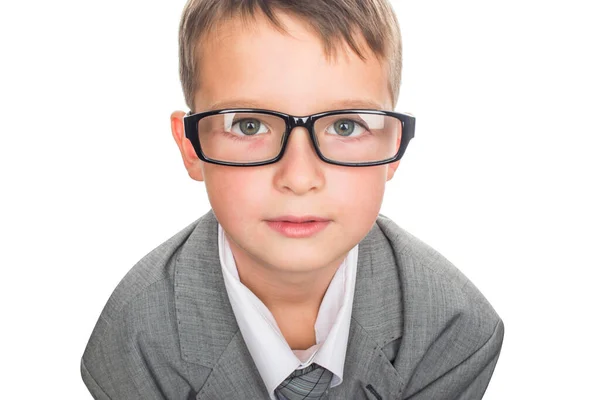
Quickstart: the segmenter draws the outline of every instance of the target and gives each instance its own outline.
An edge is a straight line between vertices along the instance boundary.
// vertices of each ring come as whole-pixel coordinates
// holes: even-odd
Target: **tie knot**
[[[326,369],[315,363],[314,363],[303,369],[293,371],[275,390],[275,394],[279,400],[314,400],[321,399],[323,395],[327,390],[333,377],[332,373]]]

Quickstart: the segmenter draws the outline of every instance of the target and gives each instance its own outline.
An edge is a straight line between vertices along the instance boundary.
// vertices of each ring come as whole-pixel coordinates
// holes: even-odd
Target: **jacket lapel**
[[[187,362],[204,366],[213,370],[197,395],[196,399],[229,399],[246,398],[259,399],[268,398],[267,390],[243,339],[227,294],[220,264],[218,249],[218,223],[212,209],[198,221],[196,227],[180,250],[175,271],[175,301],[182,358]]]
[[[361,399],[386,400],[399,398],[404,385],[404,381],[392,364],[402,333],[403,324],[401,295],[398,269],[396,265],[396,257],[388,239],[379,228],[377,221],[368,234],[359,244],[359,250],[356,283],[348,345],[344,369],[344,381],[341,385],[330,390],[330,399]]]
[[[198,222],[196,227],[181,249],[177,258],[175,282],[176,305],[181,353],[185,361],[213,369],[206,382],[197,395],[197,399],[243,398],[268,399],[268,393],[240,332],[225,287],[218,254],[218,223],[211,209]],[[397,398],[404,385],[404,380],[392,365],[393,359],[402,330],[402,318],[400,284],[395,254],[387,238],[375,222],[372,229],[359,245],[358,266],[347,352],[344,367],[344,383],[330,390],[329,399],[369,399],[376,400]]]

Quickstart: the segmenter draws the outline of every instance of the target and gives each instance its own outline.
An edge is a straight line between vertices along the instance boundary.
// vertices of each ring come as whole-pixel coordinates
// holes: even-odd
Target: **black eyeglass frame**
[[[310,135],[313,147],[321,160],[327,163],[341,166],[362,167],[392,163],[401,159],[410,141],[414,136],[416,118],[410,115],[396,112],[370,109],[355,109],[333,110],[305,116],[295,116],[271,110],[248,108],[232,108],[226,109],[214,110],[192,114],[190,110],[184,117],[184,125],[185,135],[191,142],[197,155],[202,161],[215,164],[230,166],[256,166],[272,164],[280,160],[283,156],[287,147],[287,143],[292,130],[297,127],[303,127],[307,129]],[[209,116],[233,112],[253,112],[271,115],[279,117],[285,121],[286,127],[281,150],[277,156],[269,160],[263,161],[243,163],[224,161],[212,159],[204,155],[200,143],[198,132],[198,123],[201,119]],[[387,115],[400,120],[402,124],[402,134],[400,146],[395,156],[384,160],[373,162],[352,163],[340,162],[326,158],[318,148],[314,125],[317,120],[324,117],[341,114],[360,114]]]

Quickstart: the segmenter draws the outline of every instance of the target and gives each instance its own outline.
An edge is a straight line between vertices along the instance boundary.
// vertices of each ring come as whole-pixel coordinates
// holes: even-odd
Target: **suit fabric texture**
[[[111,295],[95,326],[81,360],[81,376],[95,400],[173,399],[268,399],[269,395],[242,337],[226,292],[218,252],[218,223],[214,213],[210,211],[143,257],[126,275]],[[482,399],[498,360],[504,335],[503,322],[484,296],[456,267],[435,250],[381,214],[359,245],[358,262],[354,300],[342,384],[329,390],[327,399],[386,400],[469,400]]]

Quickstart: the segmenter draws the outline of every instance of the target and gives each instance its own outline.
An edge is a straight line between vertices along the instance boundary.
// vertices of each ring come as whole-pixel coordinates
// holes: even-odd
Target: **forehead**
[[[255,21],[244,24],[238,18],[221,22],[202,41],[199,47],[199,89],[195,95],[196,112],[219,108],[240,107],[267,108],[299,115],[340,108],[367,108],[390,109],[392,101],[387,72],[387,62],[378,60],[367,48],[362,37],[356,39],[367,60],[363,60],[342,41],[336,44],[336,54],[332,57],[326,57],[320,37],[301,19],[281,13],[277,14],[287,33],[280,32],[265,17],[258,14]]]

